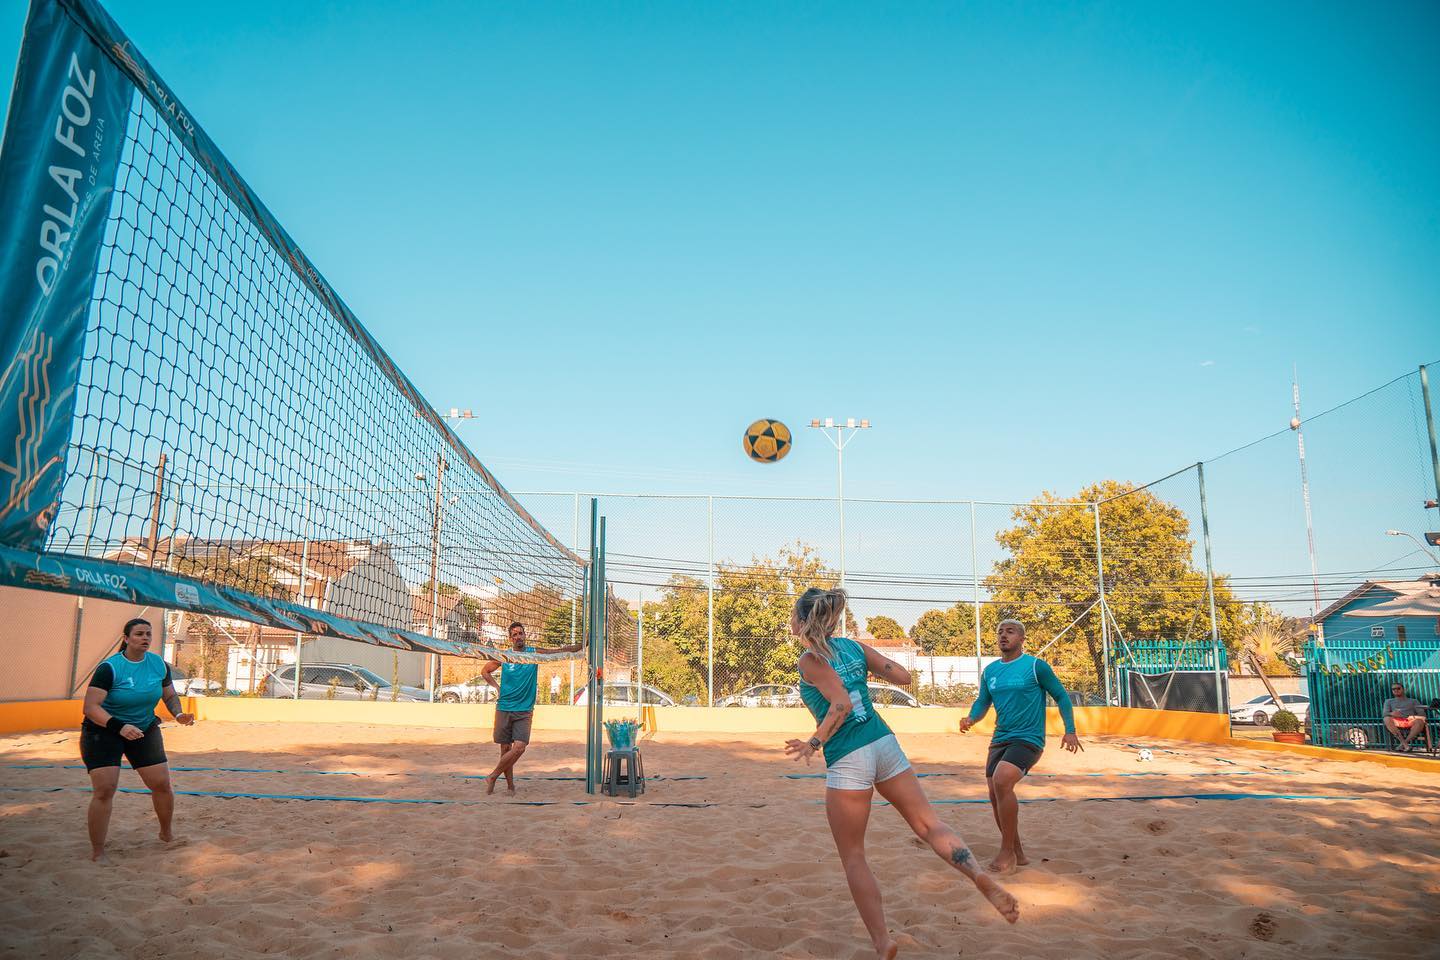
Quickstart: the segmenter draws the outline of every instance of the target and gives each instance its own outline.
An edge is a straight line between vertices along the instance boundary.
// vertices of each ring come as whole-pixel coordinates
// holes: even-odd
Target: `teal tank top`
[[[824,743],[823,752],[827,767],[854,751],[891,734],[890,728],[874,709],[867,684],[868,674],[864,651],[860,644],[849,638],[837,637],[829,640],[832,655],[829,663],[839,676],[850,696],[852,710],[839,729]],[[803,702],[819,724],[829,711],[829,699],[817,688],[801,678],[800,691]]]
[[[108,667],[109,678],[102,677],[105,671],[98,667],[92,685],[102,686],[108,692],[101,705],[106,712],[124,722],[146,731],[156,720],[155,707],[163,695],[163,689],[170,679],[169,665],[158,655],[147,651],[139,662],[131,661],[120,651],[102,661],[101,667]],[[106,679],[110,682],[108,687],[103,686]]]
[[[497,710],[512,712],[525,712],[533,710],[537,696],[537,683],[538,665],[533,663],[514,663],[504,662],[501,667],[500,695],[496,706]],[[527,645],[523,652],[534,652],[535,648]]]

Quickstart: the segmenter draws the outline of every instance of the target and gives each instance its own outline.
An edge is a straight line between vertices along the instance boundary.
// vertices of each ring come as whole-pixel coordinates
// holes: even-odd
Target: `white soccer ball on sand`
[[[1153,759],[1152,752],[1148,749],[1141,749],[1138,754],[1137,762],[1148,762]]]

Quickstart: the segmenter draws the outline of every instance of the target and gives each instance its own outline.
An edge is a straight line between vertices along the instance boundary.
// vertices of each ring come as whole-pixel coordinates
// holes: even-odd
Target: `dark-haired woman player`
[[[193,715],[183,712],[181,700],[172,683],[169,665],[160,657],[148,652],[152,637],[151,623],[138,617],[125,623],[120,649],[97,666],[86,692],[80,744],[82,757],[91,778],[93,793],[88,812],[88,828],[93,860],[103,859],[114,795],[118,786],[121,757],[127,758],[152,795],[162,841],[171,842],[174,794],[155,705],[162,699],[176,721],[186,726],[194,723]]]
[[[908,685],[911,681],[908,670],[864,644],[836,635],[847,600],[844,591],[809,588],[796,600],[791,617],[791,630],[805,648],[798,661],[802,699],[819,725],[809,740],[789,740],[785,753],[798,760],[822,751],[827,768],[825,801],[827,817],[853,899],[879,958],[894,959],[899,947],[888,933],[880,888],[865,856],[865,839],[874,791],[890,802],[920,839],[948,864],[965,876],[1009,923],[1017,922],[1019,911],[1015,899],[981,867],[961,836],[938,818],[925,795],[905,755],[887,724],[874,710],[866,681],[870,673],[895,684]]]

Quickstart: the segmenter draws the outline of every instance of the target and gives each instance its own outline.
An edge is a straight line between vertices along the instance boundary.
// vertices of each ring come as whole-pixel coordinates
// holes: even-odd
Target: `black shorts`
[[[496,709],[493,728],[493,737],[495,744],[508,745],[516,741],[529,742],[531,738],[533,717],[533,711],[508,711]]]
[[[986,767],[986,779],[993,777],[996,768],[1002,760],[1019,768],[1024,775],[1038,762],[1044,750],[1027,742],[1014,740],[990,744]]]
[[[99,768],[120,766],[122,756],[136,769],[168,762],[161,733],[161,724],[157,718],[150,726],[142,738],[135,740],[127,740],[118,733],[97,725],[87,719],[83,721],[80,739],[81,755],[88,772]]]

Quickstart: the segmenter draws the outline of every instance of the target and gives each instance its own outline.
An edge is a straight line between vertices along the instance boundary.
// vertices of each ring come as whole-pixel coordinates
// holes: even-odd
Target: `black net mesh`
[[[134,101],[95,286],[61,506],[45,549],[136,564],[270,598],[296,600],[339,617],[430,634],[471,641],[504,644],[504,628],[512,618],[541,629],[579,594],[583,573],[579,561],[522,512],[464,452],[350,319],[338,316],[175,135],[151,101],[137,95]]]

